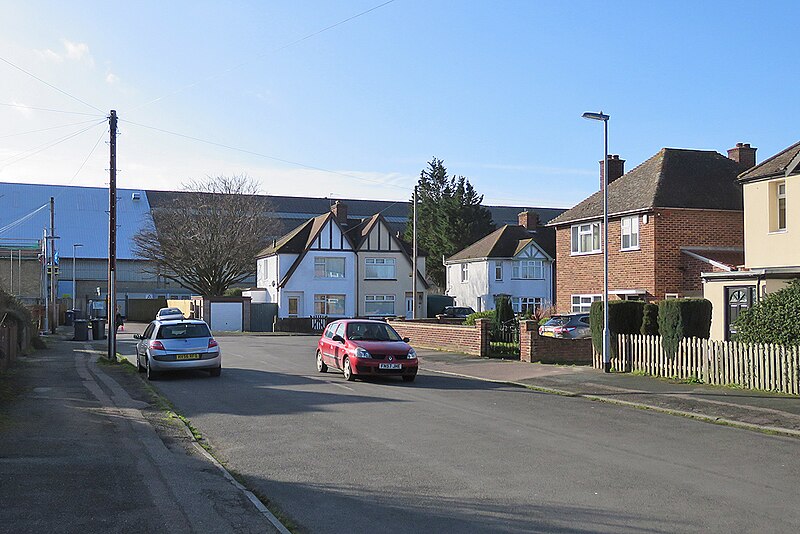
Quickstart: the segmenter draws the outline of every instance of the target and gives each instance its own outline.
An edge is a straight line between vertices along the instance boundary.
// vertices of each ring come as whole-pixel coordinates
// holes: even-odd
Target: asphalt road
[[[337,373],[318,374],[314,366],[314,337],[218,337],[224,352],[224,370],[219,379],[200,372],[162,377],[155,385],[204,433],[230,469],[244,475],[251,490],[277,504],[304,532],[453,532],[800,532],[800,440],[725,427],[672,416],[490,383],[422,372],[411,385],[396,379],[348,383]]]

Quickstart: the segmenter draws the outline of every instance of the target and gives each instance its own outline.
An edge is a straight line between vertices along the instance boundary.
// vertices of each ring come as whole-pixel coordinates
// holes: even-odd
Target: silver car
[[[539,327],[539,333],[541,336],[567,339],[580,339],[591,338],[591,332],[589,314],[585,313],[573,313],[575,314],[554,315],[543,325]]]
[[[170,307],[166,308],[162,308],[156,313],[155,320],[165,321],[168,320],[183,319],[185,318],[182,311],[178,308],[174,307]]]
[[[146,372],[148,380],[154,380],[162,371],[185,370],[193,369],[209,371],[210,375],[217,377],[221,375],[221,351],[207,324],[200,320],[171,320],[167,321],[152,321],[141,335],[133,335],[138,341],[136,346],[137,368],[140,372]]]

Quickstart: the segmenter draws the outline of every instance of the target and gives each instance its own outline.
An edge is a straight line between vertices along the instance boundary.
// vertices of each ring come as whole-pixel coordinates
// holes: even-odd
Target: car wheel
[[[343,364],[343,372],[345,380],[352,381],[356,378],[352,371],[350,362],[349,358],[345,358]]]
[[[412,382],[415,380],[416,376],[415,374],[413,375],[403,375],[402,378],[404,382]]]
[[[316,353],[316,361],[317,371],[321,373],[323,373],[327,372],[328,366],[324,363],[321,352],[318,350]]]
[[[210,376],[213,377],[219,377],[221,374],[221,366],[219,367],[213,368],[209,370]]]
[[[154,371],[151,367],[149,357],[147,357],[146,362],[146,376],[148,380],[153,381],[151,380],[156,380],[158,377],[158,372]]]

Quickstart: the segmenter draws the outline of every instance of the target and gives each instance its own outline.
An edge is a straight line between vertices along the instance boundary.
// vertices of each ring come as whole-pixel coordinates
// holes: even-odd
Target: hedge
[[[682,299],[671,299],[658,302],[658,329],[662,339],[662,346],[666,354],[670,357],[674,356],[681,339],[694,337],[708,339],[710,334],[712,307],[711,302],[705,299],[695,298],[686,298]]]
[[[794,279],[784,288],[768,295],[750,309],[742,311],[735,323],[737,333],[735,337],[736,341],[758,343],[768,343],[784,345],[800,345],[800,300],[800,280]]]
[[[659,335],[658,322],[658,305],[653,303],[647,303],[644,307],[640,333],[646,335]]]
[[[616,357],[617,351],[617,335],[622,334],[637,334],[641,332],[645,303],[641,301],[627,301],[619,300],[609,302],[609,325],[611,354]],[[594,347],[597,352],[602,353],[603,340],[602,336],[603,324],[603,301],[597,301],[592,303],[590,311],[590,325]]]

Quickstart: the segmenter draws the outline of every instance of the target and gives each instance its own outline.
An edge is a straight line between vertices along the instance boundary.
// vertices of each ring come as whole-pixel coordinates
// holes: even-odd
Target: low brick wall
[[[486,319],[478,319],[475,326],[445,324],[417,321],[393,320],[388,321],[391,325],[401,336],[410,338],[412,347],[425,348],[458,352],[478,356],[487,356],[489,351],[489,331],[490,321]]]
[[[538,323],[534,321],[520,321],[520,360],[527,362],[556,363],[571,363],[592,364],[592,346],[591,339],[580,339],[576,340],[560,339],[538,336]]]

